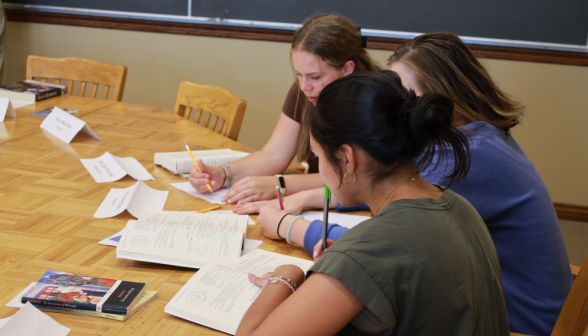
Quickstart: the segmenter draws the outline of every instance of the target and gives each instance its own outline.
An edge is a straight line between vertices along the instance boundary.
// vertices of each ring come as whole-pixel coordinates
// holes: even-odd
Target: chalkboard
[[[558,49],[550,44],[581,46],[585,47],[588,43],[588,0],[444,0],[406,0],[402,1],[382,0],[160,0],[10,0],[9,3],[31,5],[54,6],[74,8],[152,14],[160,14],[188,18],[188,11],[194,17],[216,18],[216,22],[230,24],[232,20],[236,20],[299,24],[307,17],[314,14],[336,12],[350,18],[359,26],[366,29],[386,31],[420,33],[436,31],[450,32],[464,37],[532,42],[540,47]],[[284,25],[285,29],[295,29],[290,26]]]

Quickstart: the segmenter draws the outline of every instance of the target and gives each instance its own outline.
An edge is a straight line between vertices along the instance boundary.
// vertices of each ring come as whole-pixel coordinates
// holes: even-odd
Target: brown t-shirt
[[[306,104],[310,104],[304,95],[299,89],[297,80],[295,81],[290,88],[287,95],[282,108],[283,113],[290,118],[295,121],[301,124],[302,122],[302,117]],[[318,158],[312,154],[308,161],[309,167],[309,173],[318,173]]]

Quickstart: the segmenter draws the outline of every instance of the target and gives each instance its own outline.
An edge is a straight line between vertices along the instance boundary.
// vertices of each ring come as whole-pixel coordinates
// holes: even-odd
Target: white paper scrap
[[[204,200],[211,203],[225,204],[227,202],[222,202],[220,199],[226,195],[229,189],[220,189],[212,193],[202,194],[197,191],[192,186],[189,182],[180,182],[178,183],[171,183],[170,185],[191,195]]]
[[[100,139],[90,128],[85,122],[57,107],[55,107],[51,113],[47,116],[40,126],[43,129],[67,143],[70,143],[77,134],[81,131],[99,140]]]
[[[96,181],[97,183],[112,182],[119,180],[127,174],[138,180],[154,180],[153,176],[139,163],[139,161],[132,157],[121,158],[113,155],[106,151],[102,156],[92,159],[80,159],[81,162]]]
[[[31,303],[27,302],[16,314],[10,317],[0,320],[0,336],[12,336],[16,335],[23,336],[36,336],[40,335],[47,336],[65,336],[72,330],[65,327],[54,320],[49,316],[34,307]]]
[[[24,289],[15,297],[11,300],[5,305],[7,307],[20,308],[24,307],[24,305],[21,301],[22,296],[35,286],[38,283],[34,282],[33,282]]]
[[[372,217],[346,214],[339,213],[329,212],[328,222],[334,224],[338,224],[349,229],[350,229],[362,222],[371,218]],[[300,213],[305,219],[310,221],[317,220],[323,220],[323,212],[313,211],[308,211]]]
[[[5,117],[16,117],[16,114],[13,106],[9,98],[0,98],[0,121],[4,121]]]
[[[162,191],[151,188],[140,180],[136,183],[128,188],[112,188],[94,215],[95,218],[108,218],[116,216],[126,210],[132,215],[137,218],[142,214],[144,210],[150,210],[159,211],[163,210],[169,191]]]
[[[246,239],[244,245],[243,252],[242,250],[241,256],[243,256],[257,249],[263,242],[264,241],[258,240]]]

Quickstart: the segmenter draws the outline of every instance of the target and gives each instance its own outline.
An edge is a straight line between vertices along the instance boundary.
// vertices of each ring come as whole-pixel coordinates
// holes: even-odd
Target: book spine
[[[59,96],[62,94],[62,90],[60,89],[56,89],[47,92],[39,93],[35,95],[35,102],[36,102],[50,98],[54,97]]]
[[[78,309],[74,309],[57,307],[51,307],[35,305],[39,310],[45,311],[65,313],[70,314],[87,316],[98,317],[106,318],[119,321],[126,321],[126,315],[112,314],[106,313],[102,313],[94,311]]]
[[[21,302],[24,303],[29,302],[35,305],[40,305],[52,307],[58,307],[72,309],[78,309],[90,311],[96,311],[96,305],[84,303],[74,302],[62,302],[54,300],[41,299],[35,298],[28,298],[23,296]]]

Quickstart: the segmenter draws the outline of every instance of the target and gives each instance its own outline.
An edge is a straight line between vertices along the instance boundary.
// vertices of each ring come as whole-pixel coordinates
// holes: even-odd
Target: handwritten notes
[[[211,193],[202,194],[195,190],[189,182],[180,182],[178,183],[170,183],[170,185],[191,195],[204,200],[211,203],[225,204],[227,202],[222,202],[220,199],[226,195],[229,189],[221,189]]]
[[[0,98],[0,121],[4,121],[4,120],[6,116],[11,117],[16,117],[16,114],[13,106],[9,98]]]
[[[137,218],[142,214],[144,210],[150,210],[159,211],[163,210],[169,191],[161,191],[153,189],[140,180],[136,183],[128,188],[112,188],[94,215],[95,218],[109,218],[118,215],[126,210],[132,215]]]
[[[43,129],[67,143],[70,143],[77,134],[81,131],[99,140],[100,139],[90,128],[85,122],[55,106],[52,112],[48,115],[40,126]]]
[[[49,316],[40,311],[29,302],[27,302],[16,314],[8,318],[0,319],[0,336],[11,336],[15,335],[26,336],[34,336],[38,335],[51,336],[65,336],[72,330],[65,327],[54,320]]]
[[[153,176],[134,158],[132,157],[121,158],[113,155],[106,151],[102,156],[92,159],[80,159],[81,162],[96,181],[97,183],[112,182],[116,181],[122,178],[127,174],[138,180],[154,180]]]

